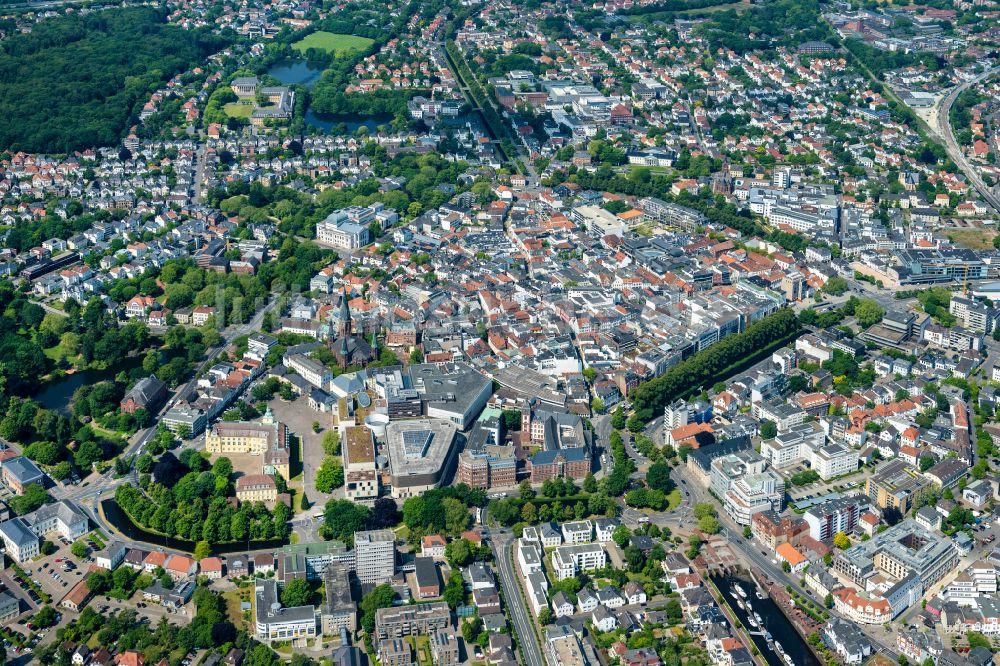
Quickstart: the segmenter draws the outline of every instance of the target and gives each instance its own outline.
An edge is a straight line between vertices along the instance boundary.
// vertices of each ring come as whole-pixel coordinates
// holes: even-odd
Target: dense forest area
[[[909,67],[918,67],[922,64],[930,71],[935,72],[940,70],[944,65],[944,59],[936,54],[924,51],[916,52],[890,51],[880,49],[856,39],[849,39],[844,42],[845,46],[857,59],[860,63],[864,63],[877,77],[881,78],[886,72]]]
[[[189,31],[165,23],[165,12],[149,8],[124,8],[84,15],[69,15],[39,23],[30,34],[17,35],[5,40],[0,51],[0,148],[36,152],[62,153],[95,146],[115,144],[136,118],[135,111],[160,84],[224,47],[225,40],[206,31]]]
[[[729,9],[711,13],[706,22],[695,29],[709,44],[709,50],[713,52],[720,48],[728,48],[740,53],[777,46],[794,47],[805,41],[829,39],[829,28],[821,20],[818,0],[778,0],[770,3],[754,5],[744,11]]]

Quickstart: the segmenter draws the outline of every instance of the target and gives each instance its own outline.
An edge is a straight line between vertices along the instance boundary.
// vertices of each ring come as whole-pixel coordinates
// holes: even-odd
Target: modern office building
[[[763,458],[756,451],[749,449],[728,454],[715,459],[711,462],[710,489],[718,496],[724,496],[735,481],[749,475],[759,474],[764,471],[766,464]]]
[[[418,495],[437,487],[454,472],[457,455],[456,439],[457,429],[453,422],[438,418],[391,421],[386,429],[386,440],[391,478],[391,495],[396,498],[406,498]]]
[[[724,507],[728,515],[739,524],[749,526],[754,514],[761,511],[772,510],[779,512],[783,509],[785,486],[783,478],[772,470],[768,469],[758,474],[748,475],[733,482],[730,488],[723,497]]]
[[[508,488],[516,485],[516,471],[517,461],[514,448],[507,446],[486,445],[482,449],[476,450],[465,449],[459,456],[457,477],[459,483],[464,483],[472,488],[486,489],[497,488]]]
[[[348,568],[344,563],[335,562],[326,567],[323,575],[325,598],[320,613],[322,635],[329,636],[335,635],[342,627],[352,634],[357,630],[357,604],[352,600]]]
[[[871,477],[866,480],[866,493],[873,502],[881,509],[895,509],[902,515],[907,513],[911,507],[914,495],[932,482],[921,475],[919,471],[902,460],[897,458],[886,463]]]
[[[911,519],[905,519],[883,532],[838,554],[834,561],[834,568],[862,587],[872,577],[878,573],[895,580],[901,580],[912,574],[919,577],[925,589],[930,587],[958,564],[958,553],[951,540],[942,538]]]
[[[386,400],[389,418],[410,418],[425,416],[447,420],[463,431],[468,430],[485,406],[492,392],[493,382],[465,363],[426,363],[407,367],[395,366],[368,369],[369,383],[379,398]]]
[[[255,637],[258,641],[268,644],[275,641],[290,641],[313,638],[317,636],[317,626],[316,613],[313,606],[305,606],[285,608],[280,604],[277,583],[274,579],[256,579],[254,607],[255,615]]]
[[[390,530],[374,530],[368,531],[356,532],[354,536],[355,554],[355,565],[357,577],[362,584],[369,584],[378,585],[389,581],[395,573],[395,534]]]
[[[354,550],[349,550],[344,542],[335,540],[309,543],[290,544],[283,547],[275,553],[276,578],[281,582],[287,582],[295,578],[305,578],[309,580],[321,579],[328,567],[335,563],[341,563],[353,571],[356,563]],[[255,562],[255,569],[260,570],[260,564]]]

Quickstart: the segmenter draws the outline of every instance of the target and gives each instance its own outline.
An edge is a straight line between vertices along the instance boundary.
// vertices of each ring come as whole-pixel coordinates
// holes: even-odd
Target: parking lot
[[[25,575],[50,597],[50,605],[56,606],[75,585],[84,577],[89,566],[88,561],[80,561],[70,553],[70,543],[60,539],[54,542],[58,549],[53,553],[22,565]],[[21,601],[21,619],[30,617],[45,604],[44,600],[15,574],[14,569],[7,569],[0,573],[0,591],[6,590]],[[6,625],[13,626],[17,620],[12,620]],[[97,549],[95,544],[90,547],[92,551]]]
[[[322,506],[331,497],[342,495],[342,491],[331,494],[322,494],[315,489],[315,477],[324,457],[322,442],[324,434],[332,427],[330,414],[317,412],[309,408],[307,397],[300,397],[290,403],[277,398],[271,400],[268,404],[277,419],[286,424],[288,428],[298,439],[300,443],[299,460],[302,477],[302,489],[312,504]],[[314,433],[311,426],[314,421],[319,422],[322,427],[320,433]],[[293,468],[292,473],[296,474],[297,470]]]
[[[193,617],[193,604],[189,604],[181,609],[172,610],[158,603],[143,601],[141,592],[137,592],[130,600],[125,601],[104,597],[98,597],[91,601],[91,606],[100,613],[111,613],[123,610],[130,610],[135,611],[139,622],[147,622],[155,626],[164,616],[173,623],[181,625],[187,625]]]
[[[89,566],[88,562],[79,560],[71,554],[68,543],[60,540],[55,542],[58,547],[56,552],[26,564],[23,568],[30,578],[36,582],[41,588],[52,597],[52,605],[56,604],[83,578]],[[92,552],[97,550],[96,543],[92,545],[88,544]]]

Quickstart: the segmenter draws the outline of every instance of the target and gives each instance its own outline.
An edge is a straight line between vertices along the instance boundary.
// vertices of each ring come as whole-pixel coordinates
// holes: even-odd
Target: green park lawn
[[[292,45],[297,51],[304,52],[311,48],[321,49],[327,52],[342,55],[357,51],[361,51],[368,48],[375,41],[368,38],[322,31],[318,31],[310,34]]]
[[[225,104],[223,108],[224,112],[230,117],[237,118],[250,118],[253,108],[252,103],[235,102]]]

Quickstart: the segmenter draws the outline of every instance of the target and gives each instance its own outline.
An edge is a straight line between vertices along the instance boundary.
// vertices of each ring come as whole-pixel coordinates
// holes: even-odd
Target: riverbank
[[[765,579],[757,572],[738,570],[738,572],[706,577],[719,593],[733,615],[744,628],[746,635],[768,666],[821,666],[823,662],[808,643],[808,635],[774,598],[768,585],[758,586],[755,581]],[[735,591],[737,584],[746,594],[739,599],[744,605],[743,609],[739,607]],[[763,591],[763,599],[757,596],[758,589]],[[772,636],[773,642],[767,640],[768,633]]]
[[[748,647],[752,658],[757,666],[768,666],[767,661],[761,653],[748,633],[742,622],[736,617],[734,609],[730,605],[714,581],[710,579],[706,579],[708,583],[707,587],[710,593],[738,637],[743,644]]]

